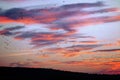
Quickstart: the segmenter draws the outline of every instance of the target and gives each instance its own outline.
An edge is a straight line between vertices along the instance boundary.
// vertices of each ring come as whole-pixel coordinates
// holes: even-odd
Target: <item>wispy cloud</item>
[[[47,48],[47,49],[45,49],[45,52],[50,52],[54,54],[59,54],[62,55],[63,57],[66,57],[66,58],[72,58],[72,57],[80,56],[81,54],[90,54],[95,52],[90,52],[89,50],[95,49],[93,49],[98,47],[104,46],[102,44],[90,44],[89,46],[88,44],[84,44],[84,45],[72,45],[73,46],[63,47],[63,48],[49,48],[49,49]],[[88,50],[88,51],[87,50]]]
[[[94,52],[120,52],[120,49],[105,49],[103,50],[97,50]]]
[[[110,15],[109,16],[109,12],[116,13],[120,10],[117,8],[106,8],[95,10],[86,10],[84,9],[92,7],[94,8],[98,7],[103,8],[101,7],[107,6],[102,2],[97,2],[93,3],[83,3],[71,4],[55,7],[51,8],[35,9],[28,9],[30,10],[23,8],[13,8],[5,11],[1,11],[0,14],[0,18],[1,22],[0,23],[3,24],[16,22],[19,23],[23,23],[26,25],[22,27],[18,26],[10,28],[6,28],[2,30],[0,30],[0,35],[10,36],[14,36],[15,39],[20,40],[26,39],[30,39],[31,42],[30,45],[35,45],[33,46],[38,47],[45,46],[55,44],[59,42],[63,42],[67,38],[71,39],[72,36],[74,36],[79,35],[77,29],[81,27],[86,26],[100,24],[104,23],[120,21],[120,15]],[[46,28],[47,30],[48,28],[48,32],[40,31],[36,32],[34,31],[27,31],[27,30],[23,32],[18,30],[22,29],[25,29],[27,24],[31,25],[32,24],[44,24]],[[101,14],[107,13],[108,15],[98,16],[100,17],[94,16],[95,17],[90,17],[88,16],[96,14],[98,13],[103,13]],[[82,43],[94,44],[98,42],[83,41]],[[83,36],[83,39],[84,38],[89,37],[87,36]],[[31,28],[33,27],[34,29],[34,26],[30,26]],[[81,46],[84,47],[86,50],[86,47],[85,46]],[[76,39],[79,38],[78,36],[76,38]],[[82,37],[82,36],[80,36],[81,39]],[[87,48],[89,48],[88,45]],[[61,32],[59,31],[62,30]]]
[[[70,60],[72,61],[63,61],[53,60],[45,61],[41,61],[27,60],[28,61],[19,62],[21,61],[10,63],[9,66],[16,67],[29,67],[40,68],[44,67],[48,68],[52,68],[64,70],[76,71],[81,72],[87,72],[91,73],[91,70],[93,73],[104,74],[119,74],[120,70],[120,61],[108,61],[110,62],[106,61],[100,62],[87,60],[75,61]]]

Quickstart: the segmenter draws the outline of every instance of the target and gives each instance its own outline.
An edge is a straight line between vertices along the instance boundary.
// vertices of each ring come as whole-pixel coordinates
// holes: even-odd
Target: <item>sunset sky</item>
[[[0,66],[21,67],[44,68],[49,68],[77,72],[91,73],[104,74],[120,74],[120,0],[0,0]]]

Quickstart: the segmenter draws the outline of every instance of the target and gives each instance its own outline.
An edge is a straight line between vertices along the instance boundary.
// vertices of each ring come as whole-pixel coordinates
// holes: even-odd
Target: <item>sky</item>
[[[46,1],[48,0],[0,0],[0,66],[18,67],[39,68],[49,68],[67,71],[78,72],[88,73],[105,74],[120,74],[120,5],[120,1],[118,0],[62,0],[52,0]]]

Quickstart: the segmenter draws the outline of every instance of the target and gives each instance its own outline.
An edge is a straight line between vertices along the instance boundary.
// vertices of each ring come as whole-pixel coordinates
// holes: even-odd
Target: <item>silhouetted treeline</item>
[[[120,75],[104,75],[92,74],[82,73],[63,71],[50,69],[38,68],[26,68],[10,67],[0,67],[0,80],[120,80]]]

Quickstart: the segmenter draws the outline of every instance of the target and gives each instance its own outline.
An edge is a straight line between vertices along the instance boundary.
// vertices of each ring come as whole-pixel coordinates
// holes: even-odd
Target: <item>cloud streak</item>
[[[96,62],[92,61],[92,62],[87,60],[81,61],[63,61],[53,60],[41,62],[42,61],[38,61],[28,60],[30,61],[25,61],[21,62],[17,61],[19,62],[15,62],[8,64],[12,67],[26,67],[39,68],[37,67],[41,68],[44,67],[51,68],[51,67],[55,69],[59,69],[67,71],[68,70],[73,71],[84,72],[88,71],[86,72],[91,73],[92,70],[94,72],[92,73],[107,74],[120,74],[119,71],[120,73],[120,62],[111,62],[113,61],[107,62]],[[84,69],[86,70],[83,70]]]
[[[14,36],[15,39],[20,40],[26,39],[30,39],[31,42],[30,45],[35,45],[33,46],[38,47],[50,45],[65,41],[66,38],[70,38],[69,39],[73,36],[78,35],[78,31],[77,29],[84,26],[96,25],[99,24],[113,22],[120,21],[120,15],[116,15],[112,16],[109,15],[109,12],[115,13],[119,11],[120,11],[118,8],[105,8],[97,10],[84,10],[84,9],[92,7],[94,8],[98,7],[102,7],[107,6],[102,2],[97,2],[93,3],[85,3],[69,4],[61,6],[51,8],[35,9],[16,8],[14,8],[0,12],[0,16],[1,24],[11,23],[15,22],[20,23],[24,23],[25,25],[38,24],[44,24],[45,26],[48,30],[47,32],[37,31],[39,32],[31,31],[27,31],[27,30],[23,32],[18,30],[23,29],[24,29],[27,27],[25,26],[22,27],[18,26],[10,28],[6,28],[2,30],[0,30],[0,35],[10,36]],[[108,16],[103,16],[95,17],[97,16],[91,17],[88,16],[96,14],[99,13],[103,13],[101,14],[108,13]],[[28,26],[32,28],[34,28],[34,26]],[[88,37],[83,35],[83,38]],[[94,42],[86,42],[89,43],[96,43]],[[58,32],[60,29],[62,33]],[[82,46],[83,47],[86,49],[86,47]],[[76,41],[77,39],[78,37],[76,37]],[[82,37],[82,36],[80,37],[81,39]],[[87,16],[89,17],[86,17]],[[85,17],[87,18],[84,18]]]
[[[106,49],[102,50],[97,50],[93,52],[120,52],[120,49]]]

